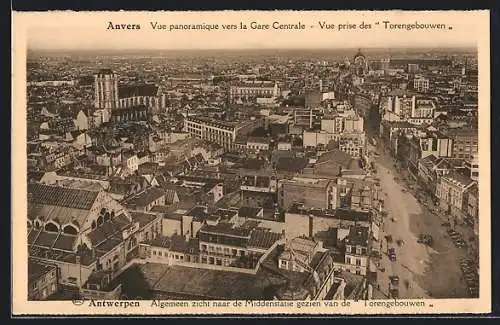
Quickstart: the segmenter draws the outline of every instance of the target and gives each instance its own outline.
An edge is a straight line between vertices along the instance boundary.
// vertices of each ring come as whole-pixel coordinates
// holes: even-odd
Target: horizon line
[[[433,50],[452,49],[458,49],[477,50],[477,46],[473,45],[448,45],[437,47],[434,45],[419,45],[415,46],[395,45],[393,46],[367,46],[333,47],[297,47],[261,48],[251,47],[211,48],[84,48],[80,49],[70,48],[32,48],[28,47],[26,51],[211,51],[224,50],[229,51],[252,50],[278,50],[276,51],[285,50],[349,50],[353,49],[358,50],[380,50],[403,49],[429,49]]]

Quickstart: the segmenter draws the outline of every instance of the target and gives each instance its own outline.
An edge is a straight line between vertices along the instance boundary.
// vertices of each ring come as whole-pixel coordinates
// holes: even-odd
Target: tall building
[[[98,73],[94,75],[94,88],[95,92],[94,101],[96,109],[102,109],[111,110],[117,108],[119,104],[118,91],[118,75],[114,73],[111,69],[101,69]]]
[[[473,159],[474,155],[478,153],[478,132],[477,128],[456,128],[448,131],[448,135],[453,141],[452,157],[457,158]]]
[[[264,119],[253,119],[245,121],[235,122],[220,121],[204,117],[187,117],[184,121],[184,130],[190,134],[193,137],[217,143],[225,149],[234,150],[235,141],[238,136],[246,136],[255,129],[264,125]]]
[[[409,63],[407,69],[409,73],[417,73],[419,70],[419,64],[417,63]]]
[[[365,76],[368,70],[368,63],[365,56],[361,51],[361,49],[360,48],[354,57],[354,66],[355,74],[358,76]]]
[[[413,81],[413,87],[416,91],[421,92],[427,92],[429,89],[429,79],[419,76],[420,77],[416,77]]]

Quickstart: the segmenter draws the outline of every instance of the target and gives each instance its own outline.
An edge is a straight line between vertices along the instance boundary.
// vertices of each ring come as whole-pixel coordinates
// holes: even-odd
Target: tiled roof
[[[55,249],[57,249],[72,252],[73,250],[74,245],[77,239],[77,236],[73,235],[65,234],[61,233],[57,239],[53,247]]]
[[[58,233],[54,233],[42,231],[38,236],[36,240],[33,245],[41,247],[50,248],[53,246],[58,236]]]
[[[150,223],[158,217],[156,214],[139,212],[135,211],[132,211],[131,214],[134,221],[139,222],[139,225],[141,228]]]
[[[131,199],[127,201],[127,204],[135,205],[140,206],[145,206],[160,198],[165,195],[165,192],[161,189],[157,187],[151,187],[140,193]]]
[[[28,200],[36,204],[59,206],[84,210],[90,210],[100,192],[71,188],[67,188],[56,186],[34,183],[28,185]]]
[[[119,216],[105,222],[101,225],[91,231],[87,235],[93,245],[98,245],[102,243],[108,239],[114,236],[121,236],[121,231],[127,227],[130,223],[124,220],[121,220],[120,216]]]
[[[262,229],[256,229],[252,231],[248,245],[252,247],[262,248],[267,249],[271,247],[274,243],[282,237],[282,235],[278,233],[272,232],[268,230]]]
[[[29,281],[35,281],[41,277],[42,276],[55,269],[57,268],[55,267],[57,266],[44,263],[42,263],[32,260],[34,259],[29,259],[28,264],[28,273]]]
[[[106,253],[110,251],[122,243],[122,240],[121,240],[117,238],[108,238],[107,240],[103,242],[99,245],[96,248],[97,251],[105,254]]]
[[[258,213],[263,209],[254,207],[242,206],[238,211],[238,215],[241,217],[247,217],[251,218],[256,217]]]
[[[28,235],[28,245],[32,245],[36,240],[42,230],[41,229],[39,230],[35,229],[31,229],[31,230]]]
[[[170,205],[176,203],[174,202],[176,195],[176,191],[171,189],[164,189],[165,193],[165,203],[166,205]]]

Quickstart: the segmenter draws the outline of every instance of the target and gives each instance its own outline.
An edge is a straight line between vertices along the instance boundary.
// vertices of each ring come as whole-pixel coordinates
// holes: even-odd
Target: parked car
[[[398,298],[399,296],[399,276],[395,275],[391,275],[393,276],[389,276],[390,283],[389,284],[389,288],[390,294],[392,298]]]
[[[394,248],[390,248],[389,251],[388,255],[390,260],[394,262],[395,260],[396,262],[396,255],[395,250]]]

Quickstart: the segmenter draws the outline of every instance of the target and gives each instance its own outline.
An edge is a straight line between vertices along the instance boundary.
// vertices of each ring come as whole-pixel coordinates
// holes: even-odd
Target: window
[[[54,223],[50,222],[46,224],[45,229],[46,231],[51,232],[58,232],[58,228]]]
[[[78,233],[76,228],[75,227],[71,225],[68,225],[63,228],[63,232],[67,234],[76,235]]]
[[[346,257],[346,264],[351,264],[351,258],[350,257]]]
[[[155,250],[152,251],[154,256],[155,254],[156,256],[156,251]]]
[[[361,266],[361,259],[356,259],[356,264],[357,266]]]

